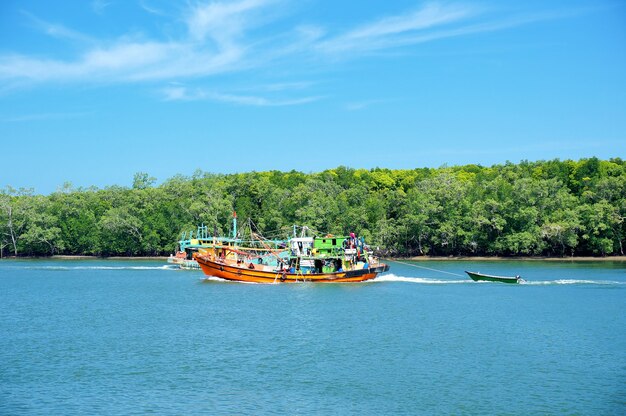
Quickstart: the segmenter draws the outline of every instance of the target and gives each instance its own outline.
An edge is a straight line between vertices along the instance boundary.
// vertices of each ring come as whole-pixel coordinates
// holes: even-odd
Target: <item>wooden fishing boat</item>
[[[288,283],[303,282],[361,282],[373,279],[380,273],[388,270],[389,266],[381,263],[360,269],[323,273],[304,273],[300,271],[292,271],[288,269],[280,269],[269,266],[265,266],[251,263],[247,264],[244,263],[232,265],[218,260],[212,260],[206,256],[200,256],[195,258],[203,271],[206,275],[218,277],[226,280],[257,283],[280,283],[284,282]]]
[[[277,257],[277,264],[269,264],[261,258],[256,259],[252,258],[245,252],[233,247],[216,247],[205,251],[196,257],[199,266],[206,275],[218,277],[226,280],[256,283],[271,283],[320,282],[361,282],[373,279],[380,273],[389,270],[389,266],[378,261],[363,244],[345,244],[349,237],[327,237],[294,237],[289,242],[289,255],[285,258]]]
[[[179,248],[174,255],[170,255],[167,262],[182,269],[193,270],[200,270],[196,257],[201,253],[206,253],[207,250],[214,248],[226,247],[237,248],[242,251],[248,251],[249,256],[263,257],[267,258],[269,262],[276,264],[274,257],[275,253],[283,252],[288,240],[267,240],[263,242],[261,247],[243,239],[237,229],[237,215],[233,211],[232,235],[224,236],[218,236],[216,229],[211,236],[209,233],[208,227],[204,225],[198,226],[196,233],[192,231],[182,233],[182,237],[178,244]]]
[[[181,269],[190,270],[196,270],[200,268],[195,259],[195,255],[199,252],[200,249],[207,248],[212,246],[215,238],[209,235],[207,227],[203,224],[197,228],[195,235],[193,231],[183,232],[181,238],[178,243],[178,249],[174,255],[171,254],[167,260],[168,263],[176,266]]]
[[[491,275],[475,272],[465,271],[469,276],[472,280],[477,281],[502,282],[500,283],[511,283],[515,284],[520,282],[522,280],[519,275],[514,277],[501,276]]]

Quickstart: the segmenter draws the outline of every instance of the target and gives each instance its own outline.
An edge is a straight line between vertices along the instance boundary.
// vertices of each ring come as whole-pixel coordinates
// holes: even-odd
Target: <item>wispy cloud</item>
[[[221,3],[213,2],[206,4],[198,4],[190,9],[186,18],[186,22],[191,38],[197,41],[205,41],[207,38],[216,42],[221,45],[228,45],[232,43],[254,24],[253,14],[264,7],[276,1],[269,0],[241,0],[235,2]]]
[[[424,30],[465,20],[477,14],[477,10],[465,5],[437,3],[429,3],[421,8],[399,15],[384,18],[369,24],[361,26],[347,32],[321,42],[317,47],[322,51],[328,53],[340,53],[348,51],[373,50],[392,47],[406,43],[407,37]]]
[[[112,3],[111,1],[101,0],[93,0],[91,4],[92,9],[93,9],[96,14],[102,14],[104,13],[106,8],[110,6]]]
[[[164,15],[168,14],[159,8],[151,4],[146,0],[139,0],[139,5],[142,9],[151,14],[159,16],[166,16]]]
[[[182,31],[164,34],[162,38],[125,34],[113,39],[96,39],[60,24],[49,23],[24,11],[24,14],[37,28],[48,36],[82,43],[83,50],[70,59],[10,53],[0,54],[0,82],[5,81],[5,85],[28,82],[103,82],[107,83],[188,80],[228,73],[248,71],[280,65],[286,72],[303,63],[303,57],[315,63],[318,68],[331,66],[332,61],[338,59],[351,59],[370,52],[401,50],[422,43],[441,39],[499,30],[543,20],[564,17],[558,13],[538,15],[518,15],[490,14],[472,4],[434,1],[402,13],[378,18],[366,24],[356,25],[336,34],[321,25],[310,24],[290,26],[269,24],[281,14],[275,12],[289,0],[237,0],[233,1],[190,2],[178,16],[172,16],[172,22],[182,22]],[[215,99],[270,105],[274,101],[255,96],[235,95],[214,95]],[[139,5],[149,13],[162,14],[145,0],[140,0]],[[91,3],[95,9],[104,10],[111,2],[101,0]]]
[[[212,100],[235,104],[252,106],[271,107],[293,106],[306,104],[321,100],[324,97],[318,96],[284,99],[270,99],[265,97],[255,96],[249,96],[214,93],[209,96]]]
[[[388,102],[391,100],[383,99],[369,99],[371,100],[366,100],[350,102],[345,105],[345,109],[349,111],[357,111],[365,109],[374,105],[383,103]]]
[[[36,82],[55,81],[77,81],[116,82],[139,81],[204,76],[239,70],[247,67],[245,51],[246,47],[240,40],[248,29],[254,25],[254,20],[249,14],[275,0],[244,0],[239,2],[199,4],[189,8],[183,19],[188,33],[177,40],[155,40],[137,39],[133,36],[123,36],[113,41],[100,41],[86,49],[82,54],[71,60],[64,60],[12,54],[0,55],[0,79],[11,80],[28,80]],[[27,14],[31,20],[47,35],[77,40],[92,40],[88,36],[59,25],[51,24]]]
[[[254,89],[260,91],[274,92],[281,91],[287,91],[302,90],[310,87],[315,83],[308,81],[300,81],[298,82],[269,83],[269,84],[256,86],[250,89]]]
[[[290,98],[255,95],[249,95],[225,93],[197,88],[191,89],[184,86],[176,85],[161,89],[161,93],[166,101],[209,101],[220,102],[238,105],[264,107],[273,107],[301,105],[311,103],[325,98],[321,96],[290,97]]]
[[[51,23],[41,19],[29,12],[22,10],[21,14],[25,16],[33,27],[47,35],[54,38],[63,39],[87,43],[95,43],[95,39],[92,37],[71,29],[61,24]]]
[[[459,37],[482,33],[504,30],[515,27],[548,20],[561,19],[575,15],[581,11],[569,9],[528,14],[502,15],[495,16],[491,15],[484,9],[473,5],[448,3],[431,2],[416,10],[390,17],[386,17],[374,22],[332,37],[328,37],[317,43],[315,47],[322,53],[347,59],[363,53],[379,51],[390,51],[447,38]]]
[[[17,55],[7,56],[0,60],[0,75],[6,78],[27,79],[34,81],[50,81],[105,80],[113,75],[116,81],[147,77],[148,71],[171,56],[172,50],[178,49],[176,45],[171,45],[159,43],[143,42],[145,43],[120,43],[107,48],[95,48],[90,50],[78,59],[70,62],[51,59],[32,58]]]
[[[418,33],[403,37],[395,42],[395,47],[401,47],[443,39],[504,30],[524,25],[550,20],[565,18],[571,16],[576,13],[570,11],[562,12],[551,12],[519,15],[503,17],[496,20],[488,20],[480,22],[468,23],[455,27],[443,28],[422,33]]]

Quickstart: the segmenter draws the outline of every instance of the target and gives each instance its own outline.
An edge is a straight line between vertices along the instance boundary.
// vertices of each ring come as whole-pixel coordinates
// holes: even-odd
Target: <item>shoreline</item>
[[[607,261],[626,262],[626,256],[615,256],[595,257],[591,256],[571,257],[547,257],[543,256],[531,257],[509,257],[487,256],[415,256],[411,257],[380,257],[384,260],[400,262],[405,261],[412,261],[416,262],[425,261],[504,261],[543,261],[566,262],[578,261],[583,262],[603,262]],[[136,257],[122,256],[104,257],[92,255],[55,255],[51,256],[6,256],[0,259],[10,259],[17,260],[21,259],[28,260],[38,259],[61,260],[136,260],[140,261],[145,260],[155,260],[166,261],[170,256],[134,256]]]

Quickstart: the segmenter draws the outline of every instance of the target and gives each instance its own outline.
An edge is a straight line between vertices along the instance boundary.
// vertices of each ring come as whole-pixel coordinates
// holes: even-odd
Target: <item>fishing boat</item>
[[[472,280],[477,281],[502,282],[500,283],[514,283],[512,284],[520,283],[522,280],[520,276],[511,277],[503,276],[490,275],[477,272],[465,271],[469,276]]]
[[[227,236],[218,236],[217,230],[214,230],[213,235],[209,235],[208,228],[204,224],[198,227],[195,233],[192,231],[182,233],[182,237],[178,244],[179,247],[175,254],[168,257],[167,262],[176,266],[182,269],[193,270],[201,269],[196,259],[199,254],[204,253],[211,249],[218,249],[221,254],[223,248],[233,248],[259,258],[268,256],[268,253],[279,253],[285,250],[286,244],[286,240],[265,240],[262,245],[254,244],[258,239],[252,240],[250,239],[246,240],[242,238],[242,234],[252,234],[250,219],[246,227],[245,223],[241,233],[237,227],[237,214],[233,211],[232,230]],[[270,255],[267,260],[269,264],[276,263]]]
[[[174,255],[170,254],[167,260],[168,263],[177,266],[182,269],[191,270],[196,270],[201,269],[195,259],[195,255],[199,252],[200,249],[211,247],[214,242],[214,238],[209,236],[207,226],[203,225],[197,227],[195,235],[193,230],[183,232],[181,238],[178,243],[178,249]]]
[[[362,240],[356,239],[353,235],[349,237],[328,235],[321,237],[313,237],[303,236],[291,238],[286,256],[282,257],[275,253],[269,253],[277,259],[274,265],[260,258],[254,259],[246,252],[234,247],[216,247],[205,251],[195,258],[206,275],[233,281],[256,283],[335,282],[361,282],[373,279],[380,273],[389,270],[389,265],[380,262]]]

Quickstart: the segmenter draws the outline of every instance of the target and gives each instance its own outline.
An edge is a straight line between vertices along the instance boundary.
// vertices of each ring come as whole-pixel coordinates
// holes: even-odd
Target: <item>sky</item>
[[[90,1],[4,0],[0,2],[0,187],[33,188],[36,193],[50,194],[69,182],[75,187],[131,186],[135,173],[145,172],[162,182],[177,175],[191,176],[194,172],[229,173],[273,170],[315,172],[337,167],[407,169],[473,164],[489,166],[507,161],[626,157],[626,0],[441,1],[317,0],[179,0],[98,0]]]

